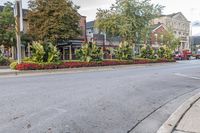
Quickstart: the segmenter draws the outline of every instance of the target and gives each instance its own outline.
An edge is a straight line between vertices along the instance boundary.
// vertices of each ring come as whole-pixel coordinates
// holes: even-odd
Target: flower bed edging
[[[16,66],[16,70],[40,70],[53,69],[57,69],[72,68],[89,67],[107,66],[122,65],[136,64],[140,64],[157,63],[174,62],[175,62],[175,60],[159,59],[149,60],[151,59],[133,59],[135,60],[127,61],[115,61],[117,60],[111,61],[93,62],[66,62],[59,64],[41,64],[26,62],[21,63]]]

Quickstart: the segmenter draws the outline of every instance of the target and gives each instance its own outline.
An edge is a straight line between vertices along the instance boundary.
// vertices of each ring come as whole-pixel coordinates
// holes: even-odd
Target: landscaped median
[[[11,68],[18,70],[38,70],[55,69],[73,68],[87,67],[91,67],[106,66],[122,65],[137,64],[157,63],[175,62],[175,60],[169,59],[146,59],[138,58],[140,59],[128,60],[108,60],[97,62],[89,62],[73,61],[69,62],[55,63],[40,63],[28,62],[24,62],[20,64],[17,64],[13,67]]]

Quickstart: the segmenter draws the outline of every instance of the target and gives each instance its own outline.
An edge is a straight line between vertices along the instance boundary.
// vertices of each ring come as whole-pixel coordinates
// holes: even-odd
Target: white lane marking
[[[200,77],[191,76],[179,73],[175,73],[176,76],[179,76],[192,79],[199,80],[200,80]]]

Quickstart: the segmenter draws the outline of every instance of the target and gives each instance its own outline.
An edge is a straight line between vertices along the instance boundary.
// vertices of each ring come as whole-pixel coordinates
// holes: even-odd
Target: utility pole
[[[21,0],[16,0],[14,8],[15,24],[16,33],[17,49],[17,61],[19,65],[22,61],[20,60],[22,60],[21,51],[21,33],[19,32],[23,31],[23,26],[22,22],[23,24],[22,20],[23,22],[22,13],[22,4]]]

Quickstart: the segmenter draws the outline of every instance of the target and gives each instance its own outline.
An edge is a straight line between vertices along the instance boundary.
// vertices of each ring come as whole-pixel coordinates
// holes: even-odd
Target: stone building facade
[[[176,37],[180,38],[181,42],[180,41],[181,45],[179,48],[176,49],[181,51],[185,49],[190,49],[190,38],[189,40],[190,32],[190,21],[188,21],[184,15],[180,12],[177,13],[175,13],[167,15],[163,15],[159,17],[154,19],[153,21],[152,19],[152,24],[162,23],[167,29],[173,30],[174,33]]]

